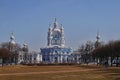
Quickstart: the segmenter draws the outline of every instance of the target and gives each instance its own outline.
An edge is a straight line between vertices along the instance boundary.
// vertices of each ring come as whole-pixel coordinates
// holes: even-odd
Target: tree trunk
[[[2,59],[1,63],[2,61],[2,68],[3,66],[3,58],[0,59]]]
[[[118,57],[117,55],[116,67],[118,67],[119,66]]]
[[[111,68],[113,65],[112,60],[113,62],[113,57],[111,57]]]

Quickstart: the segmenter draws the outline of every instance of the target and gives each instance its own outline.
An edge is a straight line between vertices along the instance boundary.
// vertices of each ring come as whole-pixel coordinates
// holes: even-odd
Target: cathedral
[[[55,19],[54,25],[52,29],[51,25],[49,25],[48,33],[47,38],[47,47],[39,49],[41,50],[42,60],[43,63],[66,63],[71,62],[72,49],[70,48],[65,47],[65,43],[64,30],[62,23],[60,29],[58,26],[57,20]]]

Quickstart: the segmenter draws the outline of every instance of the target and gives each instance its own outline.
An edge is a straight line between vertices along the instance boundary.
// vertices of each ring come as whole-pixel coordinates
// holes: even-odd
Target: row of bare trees
[[[86,44],[82,44],[79,48],[78,51],[80,52],[81,56],[81,63],[86,63],[87,64],[92,61],[92,55],[91,54],[94,49],[94,43],[90,41],[89,42],[88,40]]]
[[[100,43],[100,46],[96,47],[94,42],[89,41],[85,44],[80,46],[78,50],[80,52],[81,56],[81,63],[87,63],[87,64],[91,62],[93,62],[99,64],[105,64],[106,63],[112,66],[113,64],[117,64],[115,65],[118,66],[120,65],[120,40],[116,40],[118,41],[110,41],[106,44]]]
[[[102,63],[106,61],[108,64],[110,61],[111,65],[110,63],[111,67],[113,64],[113,60],[117,61],[116,62],[116,66],[119,66],[120,64],[119,57],[120,59],[120,40],[116,40],[118,41],[111,41],[107,44],[103,45],[99,47],[94,50],[93,49],[92,55],[93,59],[97,59],[96,60],[100,62],[98,63]]]

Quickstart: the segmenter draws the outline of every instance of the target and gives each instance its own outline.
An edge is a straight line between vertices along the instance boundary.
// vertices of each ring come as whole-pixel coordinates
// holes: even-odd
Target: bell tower
[[[101,33],[97,32],[96,40],[95,47],[96,48],[100,47],[101,45],[100,38],[100,34]]]
[[[61,25],[61,46],[64,47],[65,45],[64,32],[64,28],[62,24]]]
[[[10,51],[15,51],[16,44],[15,41],[14,33],[12,31],[10,38],[9,47],[10,45]]]
[[[47,39],[48,41],[47,46],[51,46],[52,36],[52,28],[50,23],[49,26],[48,35]]]
[[[53,46],[64,47],[65,45],[64,31],[63,25],[61,23],[61,28],[58,28],[58,23],[55,17],[55,21],[53,25],[53,29],[51,26],[51,24],[49,24],[48,34],[47,39],[47,46]]]

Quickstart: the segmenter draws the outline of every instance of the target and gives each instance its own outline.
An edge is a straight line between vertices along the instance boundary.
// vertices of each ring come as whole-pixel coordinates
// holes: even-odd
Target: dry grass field
[[[18,65],[20,66],[10,66],[0,67],[0,80],[120,80],[120,67],[112,67],[105,69],[104,67],[88,66],[87,65],[81,66],[77,65],[67,66],[24,66]]]

